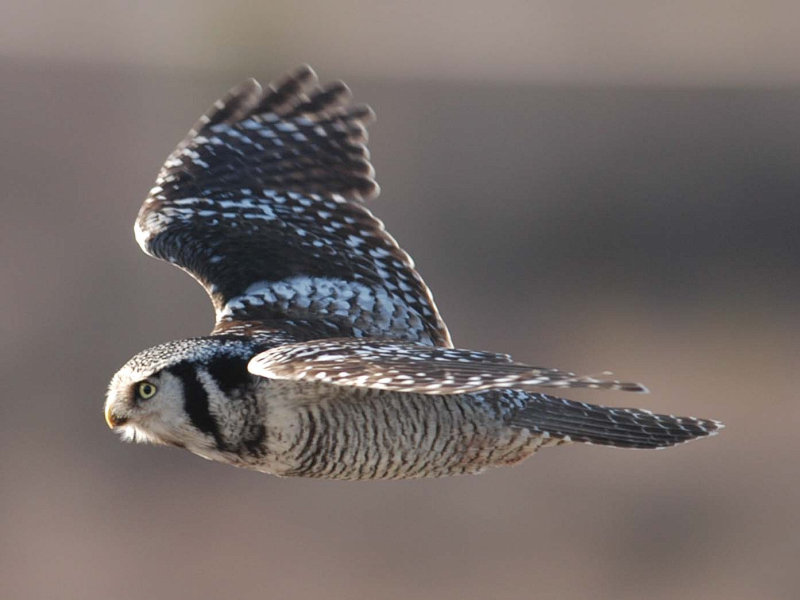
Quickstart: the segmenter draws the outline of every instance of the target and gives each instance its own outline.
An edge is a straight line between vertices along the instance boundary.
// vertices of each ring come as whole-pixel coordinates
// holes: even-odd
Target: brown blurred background
[[[271,598],[504,599],[527,598],[797,598],[800,593],[800,509],[798,372],[800,352],[800,4],[789,2],[359,2],[302,3],[6,2],[0,7],[1,170],[0,271],[0,470],[0,598]],[[591,373],[608,369],[650,385],[651,396],[575,392],[572,398],[722,419],[729,426],[722,436],[659,453],[576,446],[546,451],[515,468],[444,480],[360,484],[280,479],[210,463],[177,450],[121,444],[104,424],[101,409],[106,381],[130,355],[157,342],[207,333],[213,317],[208,299],[189,277],[142,254],[132,238],[133,218],[163,159],[203,110],[237,81],[251,75],[267,81],[300,62],[312,63],[323,79],[342,78],[379,113],[370,144],[383,194],[371,207],[418,262],[460,347],[511,352],[523,361]]]

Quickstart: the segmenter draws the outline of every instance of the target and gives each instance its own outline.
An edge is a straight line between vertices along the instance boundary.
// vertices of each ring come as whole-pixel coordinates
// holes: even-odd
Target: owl
[[[166,160],[135,221],[135,238],[145,253],[173,264],[195,277],[212,299],[216,324],[208,336],[168,342],[137,353],[112,377],[105,404],[106,422],[126,440],[175,446],[212,460],[276,475],[358,480],[432,477],[479,472],[488,467],[518,463],[542,447],[576,442],[628,448],[659,448],[718,433],[723,424],[712,420],[654,414],[646,410],[613,408],[563,399],[535,389],[592,388],[642,392],[643,385],[522,364],[505,354],[457,349],[427,287],[408,256],[363,203],[379,193],[366,144],[366,125],[374,118],[370,107],[351,103],[351,93],[342,81],[320,86],[312,69],[303,65],[264,89],[252,78],[234,89],[202,116]]]

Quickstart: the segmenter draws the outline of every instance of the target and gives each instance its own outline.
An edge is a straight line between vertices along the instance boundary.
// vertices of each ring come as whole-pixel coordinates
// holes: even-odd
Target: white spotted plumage
[[[206,458],[275,474],[356,479],[419,477],[478,472],[491,465],[514,464],[544,446],[576,441],[624,447],[661,448],[718,432],[718,421],[661,415],[635,409],[614,409],[557,398],[532,391],[531,387],[609,389],[646,392],[642,384],[592,377],[514,362],[509,355],[456,349],[429,291],[408,255],[362,203],[379,193],[366,145],[366,124],[374,117],[369,107],[350,104],[350,91],[341,81],[320,87],[311,68],[301,66],[264,90],[252,79],[237,87],[204,114],[166,161],[141,208],[134,227],[136,239],[146,253],[176,265],[198,280],[212,299],[217,321],[210,336],[167,343],[138,353],[112,378],[105,407],[107,421],[128,439],[180,446]]]
[[[321,340],[280,345],[256,355],[249,363],[248,368],[251,373],[269,378],[301,381],[311,379],[335,385],[427,394],[461,394],[491,389],[541,387],[580,387],[645,392],[642,384],[577,376],[573,373],[548,368],[534,367],[512,361],[508,355],[428,346],[422,344],[390,340],[350,339]]]

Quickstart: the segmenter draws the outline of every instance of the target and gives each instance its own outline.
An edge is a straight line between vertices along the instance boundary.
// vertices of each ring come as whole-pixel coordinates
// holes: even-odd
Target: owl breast
[[[476,395],[438,396],[364,389],[343,388],[324,384],[298,384],[274,381],[268,386],[267,431],[271,472],[281,475],[353,480],[417,478],[479,472],[489,465],[504,465],[518,462],[533,453],[544,440],[530,431],[504,425],[499,411]]]

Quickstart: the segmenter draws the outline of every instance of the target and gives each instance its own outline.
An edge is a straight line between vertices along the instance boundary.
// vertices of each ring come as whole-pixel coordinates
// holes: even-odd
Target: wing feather
[[[647,388],[637,383],[577,376],[573,373],[550,368],[536,367],[512,361],[509,355],[449,348],[434,348],[425,345],[391,340],[363,339],[328,339],[281,345],[262,352],[251,359],[247,367],[251,373],[269,378],[302,381],[319,381],[334,385],[428,394],[460,394],[491,389],[540,387],[563,388],[592,388],[644,392]]]
[[[135,227],[136,237],[145,252],[182,268],[201,283],[211,298],[216,314],[215,334],[268,327],[291,331],[296,339],[375,336],[450,347],[450,336],[429,291],[410,258],[361,201],[379,193],[366,144],[366,126],[374,117],[368,106],[350,104],[351,93],[342,81],[320,86],[311,67],[302,66],[263,90],[255,80],[248,80],[219,100],[195,125],[163,165],[153,189],[140,210]]]

